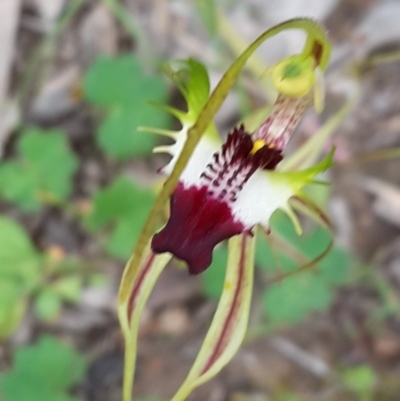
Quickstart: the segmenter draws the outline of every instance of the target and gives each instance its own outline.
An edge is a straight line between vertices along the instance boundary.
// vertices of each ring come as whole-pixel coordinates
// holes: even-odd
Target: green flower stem
[[[238,57],[246,48],[248,44],[236,31],[225,15],[220,12],[217,13],[217,18],[219,34],[229,47],[235,56]],[[258,79],[264,74],[267,69],[265,62],[257,55],[255,53],[248,61],[246,67],[253,76]],[[262,80],[263,88],[266,92],[268,103],[272,103],[276,97],[276,92],[269,80]]]
[[[132,336],[128,334],[125,338],[125,350],[123,380],[123,395],[122,399],[125,401],[130,401],[132,397],[133,385],[133,375],[135,371],[135,367],[136,359],[132,356],[136,354],[136,348],[135,343],[136,339]]]

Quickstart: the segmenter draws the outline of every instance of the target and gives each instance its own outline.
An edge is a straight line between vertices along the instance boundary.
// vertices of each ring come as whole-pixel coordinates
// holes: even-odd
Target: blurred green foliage
[[[85,358],[71,347],[64,344],[49,336],[43,336],[33,345],[17,349],[14,355],[13,366],[11,370],[0,377],[0,399],[4,399],[4,401],[76,401],[76,398],[68,394],[69,389],[83,379],[86,371],[86,362]]]
[[[0,195],[5,199],[16,204],[26,212],[33,212],[39,209],[43,201],[51,203],[60,203],[66,200],[72,189],[72,178],[78,167],[77,159],[70,149],[65,133],[58,130],[44,131],[36,127],[24,130],[17,142],[17,155],[11,160],[3,162],[0,167]]]
[[[159,128],[164,128],[170,124],[169,116],[165,113],[157,110],[149,104],[149,101],[166,102],[167,92],[167,87],[164,81],[158,76],[151,76],[144,74],[139,61],[134,55],[124,55],[115,58],[105,57],[99,57],[87,72],[84,82],[84,90],[85,98],[90,102],[101,107],[106,112],[106,117],[98,129],[97,138],[99,146],[108,154],[118,159],[126,159],[132,156],[141,156],[149,154],[154,146],[155,142],[154,136],[138,133],[137,128],[141,126],[149,126]]]
[[[165,129],[171,124],[170,117],[164,111],[153,108],[148,102],[167,103],[167,87],[161,76],[147,75],[135,55],[123,55],[116,57],[100,57],[89,69],[84,79],[83,88],[85,99],[100,110],[103,118],[96,133],[96,140],[102,151],[115,159],[124,161],[131,157],[149,155],[156,142],[155,137],[138,131],[139,125]],[[0,341],[12,335],[23,317],[30,301],[37,316],[49,321],[60,315],[64,302],[78,303],[85,280],[94,285],[97,281],[104,282],[104,277],[96,274],[85,276],[81,261],[62,257],[58,259],[37,250],[23,227],[4,217],[0,217]],[[25,212],[37,212],[43,203],[64,207],[73,188],[73,177],[78,167],[78,160],[70,148],[66,134],[61,131],[30,128],[22,131],[16,143],[15,154],[0,165],[0,197],[16,205]],[[17,349],[14,355],[12,370],[0,376],[0,401],[76,401],[67,391],[84,377],[86,366],[86,360],[71,348],[50,337],[41,337],[35,345]],[[263,306],[267,320],[272,323],[296,323],[307,317],[310,312],[325,310],[330,305],[335,287],[346,283],[353,262],[348,252],[336,246],[314,269],[284,279],[267,287],[263,299]],[[85,225],[93,235],[101,238],[106,234],[105,249],[110,256],[123,260],[129,257],[155,197],[153,190],[139,187],[130,177],[118,174],[106,188],[97,191],[92,200],[92,211],[85,218]],[[294,255],[310,260],[327,248],[330,233],[323,229],[314,229],[301,237],[297,236],[289,219],[281,213],[276,213],[271,222],[272,232],[279,237],[287,249],[282,249],[270,244],[263,235],[258,235],[256,263],[263,278],[293,272],[301,263]],[[339,374],[343,384],[362,401],[369,401],[376,381],[375,373],[369,366],[362,366],[345,370]],[[201,276],[205,296],[219,299],[222,290],[227,258],[227,248],[223,245],[214,250],[212,266]],[[199,15],[211,36],[215,38],[218,30],[216,1],[197,0]],[[196,96],[187,100],[200,111],[208,95],[208,78],[204,69],[202,85],[194,81],[189,84],[198,86]],[[277,401],[301,401],[295,394],[285,392],[273,398]],[[191,60],[188,70],[200,67]],[[151,397],[140,401],[159,401]],[[316,195],[324,194],[318,188]]]
[[[297,395],[293,393],[289,392],[285,392],[283,393],[282,393],[273,398],[273,401],[302,401],[302,399]]]
[[[34,309],[39,318],[50,321],[59,315],[64,302],[75,303],[79,300],[85,276],[82,271],[82,262],[76,259],[42,253],[35,249],[28,235],[23,228],[11,220],[4,217],[0,217],[0,267],[0,339],[4,339],[11,335],[18,326],[24,315],[28,303],[33,300]]]
[[[265,291],[263,306],[269,323],[295,323],[301,321],[311,312],[325,310],[331,303],[334,287],[346,283],[352,261],[348,252],[339,247],[335,247],[328,255],[313,268],[283,279],[267,287]],[[328,231],[321,228],[317,228],[298,237],[290,220],[284,213],[278,212],[271,218],[271,230],[292,252],[271,245],[265,236],[260,233],[257,238],[256,255],[256,264],[259,269],[268,273],[272,273],[276,276],[294,271],[301,265],[301,261],[295,260],[293,256],[298,256],[305,260],[311,260],[317,256],[329,245],[330,235]],[[227,250],[223,246],[215,250],[213,257],[213,266],[202,276],[204,293],[216,299],[220,297],[225,274]]]
[[[341,378],[346,388],[350,390],[353,394],[357,396],[360,401],[369,401],[374,399],[373,392],[374,388],[377,383],[377,377],[373,369],[369,366],[365,365],[355,367],[346,369],[341,372]]]
[[[215,299],[219,299],[222,293],[223,285],[225,276],[225,272],[228,254],[227,247],[223,244],[214,249],[212,263],[208,269],[200,275],[202,282],[202,288],[205,294],[210,297]]]
[[[346,283],[351,263],[351,259],[349,253],[343,249],[336,247],[313,268],[286,278],[269,286],[265,292],[264,301],[264,309],[269,320],[274,323],[295,323],[304,319],[310,312],[325,310],[330,304],[335,286]],[[330,235],[328,231],[322,228],[317,228],[299,237],[295,232],[293,225],[287,216],[282,213],[276,213],[271,220],[271,230],[283,239],[290,249],[292,248],[308,260],[315,258],[329,245]],[[257,249],[256,260],[259,267],[267,271],[276,271],[277,266],[282,274],[293,272],[303,263],[293,260],[285,250],[276,250],[274,254],[270,244],[260,235]]]
[[[108,187],[97,192],[94,197],[93,204],[93,209],[87,220],[87,225],[91,230],[96,231],[108,226],[110,231],[106,244],[106,248],[110,255],[123,260],[129,258],[136,240],[140,233],[155,198],[155,193],[149,190],[140,188],[129,177],[123,176],[119,176]]]
[[[30,293],[40,280],[41,268],[41,258],[39,254],[32,245],[29,238],[22,227],[4,217],[0,217],[0,241],[1,245],[0,250],[0,340],[8,337],[16,328],[23,316],[26,308],[26,297]]]

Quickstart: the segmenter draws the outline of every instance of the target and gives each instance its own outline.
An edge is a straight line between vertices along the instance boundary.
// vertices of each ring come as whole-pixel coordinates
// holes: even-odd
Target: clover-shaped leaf
[[[41,260],[39,255],[32,245],[29,238],[22,227],[10,220],[0,216],[0,321],[0,340],[6,338],[13,333],[23,317],[26,305],[28,293],[40,279]]]
[[[11,220],[4,217],[0,217],[0,278],[12,277],[20,281],[28,280],[31,281],[39,274],[40,264],[40,256],[33,246],[27,234],[21,226]]]
[[[281,323],[285,322],[295,323],[301,321],[312,311],[323,311],[328,307],[331,301],[332,293],[326,283],[312,272],[306,272],[286,278],[280,282],[273,285],[265,292],[263,305],[269,321]]]
[[[11,335],[21,322],[26,308],[26,300],[23,296],[23,292],[17,282],[13,280],[7,280],[3,281],[0,281],[0,341],[5,339]]]
[[[138,59],[131,55],[124,55],[114,58],[104,56],[98,58],[86,75],[84,83],[84,91],[86,99],[94,104],[102,107],[107,111],[107,116],[99,129],[97,140],[101,148],[115,158],[124,159],[133,155],[144,155],[149,153],[155,144],[155,137],[137,131],[139,126],[150,126],[158,128],[165,128],[169,123],[169,116],[150,105],[149,101],[166,102],[167,90],[166,85],[162,79],[156,76],[146,75],[143,71]]]
[[[83,283],[83,276],[76,274],[62,276],[53,282],[48,284],[42,288],[40,290],[36,295],[34,305],[35,311],[40,318],[44,320],[52,320],[56,318],[60,315],[64,301],[72,304],[77,303],[81,295]]]
[[[114,181],[108,188],[100,191],[95,195],[93,209],[92,213],[88,216],[87,223],[92,230],[98,230],[106,226],[110,226],[111,230],[106,246],[109,253],[117,258],[126,259],[130,254],[143,226],[148,213],[155,199],[155,195],[152,191],[140,188],[129,178],[125,176],[121,176]]]
[[[17,153],[16,158],[5,162],[0,166],[0,195],[10,202],[15,202],[25,211],[29,212],[36,211],[44,200],[57,203],[65,201],[72,189],[72,177],[78,166],[77,158],[71,151],[64,133],[56,130],[50,131],[44,131],[32,128],[22,133],[17,145]]]
[[[264,309],[270,321],[293,323],[300,321],[313,311],[320,311],[325,309],[329,306],[332,296],[333,286],[345,283],[350,269],[351,260],[348,252],[339,247],[335,247],[310,271],[300,273],[274,284],[267,289],[264,298]],[[319,228],[301,236],[297,236],[293,226],[287,216],[282,213],[277,213],[271,221],[271,230],[279,235],[286,243],[290,247],[301,256],[311,260],[316,257],[328,246],[331,237],[327,230]],[[275,250],[262,238],[258,238],[256,259],[258,266],[269,271],[276,271],[279,267],[283,273],[295,270],[303,262],[295,261],[282,250]]]
[[[74,401],[77,399],[71,396],[67,393],[70,388],[78,382],[83,379],[86,368],[86,362],[83,356],[70,347],[59,342],[50,336],[45,336],[40,338],[37,344],[30,346],[18,349],[14,357],[13,369],[9,372],[0,377],[0,398],[6,401]]]

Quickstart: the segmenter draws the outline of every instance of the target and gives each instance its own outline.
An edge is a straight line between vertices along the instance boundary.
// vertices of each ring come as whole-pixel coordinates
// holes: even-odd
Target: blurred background
[[[162,74],[159,63],[179,58],[195,57],[207,66],[213,87],[243,46],[272,25],[293,17],[312,16],[325,24],[333,44],[332,62],[328,71],[326,108],[321,116],[310,110],[303,120],[291,144],[291,151],[321,128],[335,133],[326,147],[335,144],[337,164],[324,179],[332,183],[331,188],[318,187],[312,195],[329,212],[335,228],[335,248],[315,269],[271,285],[272,277],[321,253],[329,240],[329,234],[305,220],[306,233],[300,240],[282,215],[273,216],[274,242],[261,239],[257,249],[256,281],[248,336],[235,358],[217,377],[193,393],[191,401],[399,401],[400,391],[400,160],[387,157],[400,143],[400,62],[396,60],[400,50],[400,1],[394,0],[83,0],[1,0],[0,9],[0,401],[120,401],[123,363],[123,341],[116,315],[116,299],[121,273],[161,182],[155,171],[169,160],[163,155],[151,155],[152,147],[166,140],[135,130],[139,125],[178,129],[177,121],[148,104],[148,99],[185,108],[183,99]],[[156,286],[144,313],[140,334],[135,400],[168,401],[189,371],[215,310],[225,269],[226,249],[224,244],[215,251],[213,266],[201,277],[189,277],[184,266],[174,262],[169,265]],[[264,45],[223,106],[215,122],[224,136],[236,123],[271,100],[272,94],[258,84],[260,72],[279,58],[300,51],[304,36],[290,31]]]

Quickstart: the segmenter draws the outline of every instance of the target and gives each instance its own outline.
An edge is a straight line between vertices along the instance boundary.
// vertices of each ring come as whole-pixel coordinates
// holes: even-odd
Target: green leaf
[[[274,251],[271,246],[263,235],[257,236],[257,245],[255,257],[256,262],[258,267],[262,269],[276,274],[285,272],[289,272],[295,269],[299,265],[288,256],[276,249]]]
[[[126,106],[114,109],[109,116],[99,128],[97,139],[100,147],[106,152],[118,159],[124,159],[133,155],[142,156],[150,154],[155,145],[155,136],[150,134],[136,131],[138,127],[149,125],[159,127],[165,125],[161,123],[157,123],[161,114],[148,106],[131,108]]]
[[[275,398],[274,396],[273,401],[301,401],[301,400],[298,395],[290,392],[285,392],[281,394],[280,394]]]
[[[318,271],[320,276],[326,283],[333,284],[344,284],[348,278],[351,264],[351,258],[349,253],[345,250],[339,247],[335,247],[323,260],[318,263]],[[310,260],[318,256],[328,245],[330,241],[330,234],[327,229],[319,228],[314,229],[309,233],[296,238],[293,237],[293,230],[291,230],[289,236],[284,225],[281,225],[279,229],[285,229],[279,232],[293,247]]]
[[[30,346],[18,349],[14,357],[13,369],[0,377],[0,396],[6,401],[74,401],[75,399],[67,394],[68,389],[84,378],[86,367],[86,362],[84,357],[71,348],[48,336],[42,336],[37,344]]]
[[[110,285],[110,281],[108,277],[104,274],[100,273],[94,273],[90,275],[89,274],[88,281],[89,286],[94,287],[98,287]]]
[[[5,281],[0,281],[0,341],[5,339],[12,335],[20,323],[24,315],[27,302],[19,285],[16,281],[10,280]]]
[[[264,309],[269,319],[273,322],[295,323],[303,319],[311,312],[327,308],[332,297],[333,285],[344,284],[347,280],[351,264],[351,259],[348,252],[336,246],[315,268],[316,272],[302,272],[297,275],[283,279],[282,282],[273,285],[267,289],[264,298]],[[296,252],[310,260],[318,256],[328,245],[330,241],[330,235],[327,230],[320,228],[314,229],[309,233],[297,236],[292,223],[283,212],[273,214],[271,221],[271,231],[279,235]],[[260,235],[257,243],[256,260],[259,267],[263,269],[276,274],[294,271],[299,266],[299,262],[291,259],[283,250],[277,249],[272,250],[265,237]]]
[[[222,245],[214,250],[213,255],[212,263],[208,269],[201,275],[202,285],[203,290],[205,294],[211,298],[219,299],[221,295],[226,272],[227,256],[228,252],[226,246]]]
[[[32,283],[33,285],[40,276],[41,258],[37,251],[35,250],[23,228],[11,220],[0,216],[0,280],[3,281],[10,278],[18,281],[25,291]]]
[[[134,155],[144,155],[149,153],[154,145],[155,138],[137,131],[138,126],[150,126],[158,128],[166,127],[170,121],[168,115],[155,109],[150,105],[148,101],[165,102],[167,95],[167,86],[161,78],[144,74],[138,59],[132,55],[125,55],[114,58],[102,56],[98,58],[87,73],[84,83],[84,91],[86,99],[93,103],[108,109],[109,114],[99,129],[98,140],[100,147],[115,158],[124,159]]]
[[[356,394],[360,396],[370,393],[375,384],[377,379],[375,374],[372,368],[368,366],[357,366],[359,367],[350,368],[343,371],[341,376],[344,382],[347,387]]]
[[[348,278],[351,262],[350,254],[345,250],[336,246],[318,265],[318,271],[321,277],[326,283],[333,284],[344,284]],[[302,253],[310,259],[315,258],[328,244],[330,240],[330,235],[327,230],[321,228],[315,229],[310,233],[299,240],[297,247]]]
[[[23,210],[29,212],[37,210],[40,206],[42,201],[47,199],[51,203],[57,203],[65,201],[72,189],[72,177],[78,166],[77,158],[71,151],[67,142],[67,138],[63,132],[54,130],[47,132],[32,128],[22,133],[17,145],[18,153],[16,159],[3,163],[0,167],[0,194],[8,201],[17,203]]]
[[[144,224],[152,203],[146,204],[145,201],[146,195],[143,193],[136,197],[139,203],[135,205],[133,210],[117,221],[111,234],[108,239],[106,247],[110,255],[125,260],[129,257]],[[155,201],[151,198],[151,202]]]
[[[72,275],[65,277],[61,278],[53,284],[52,289],[61,299],[69,302],[76,303],[79,299],[81,294],[83,282],[83,278],[79,275]]]
[[[291,244],[297,244],[300,238],[301,238],[296,232],[292,222],[286,214],[280,210],[279,210],[273,214],[270,220],[270,225],[271,231],[278,234],[288,242]]]
[[[344,284],[346,283],[349,277],[350,270],[352,262],[350,253],[343,249],[336,247],[318,264],[319,268],[319,272],[326,282],[337,285]]]
[[[62,303],[60,297],[56,292],[48,288],[44,288],[38,295],[35,300],[35,311],[38,316],[45,321],[49,321],[55,319],[61,313]]]
[[[307,272],[286,278],[278,283],[273,284],[265,293],[263,302],[264,308],[270,321],[278,323],[294,323],[299,322],[305,318],[311,311],[321,311],[326,309],[329,305],[331,301],[331,291],[323,281],[312,273]]]
[[[123,259],[128,258],[144,224],[146,218],[153,203],[156,195],[151,191],[142,189],[136,186],[130,178],[122,176],[118,178],[107,188],[98,192],[94,198],[94,205],[92,213],[88,216],[87,223],[92,230],[98,230],[106,226],[111,227],[111,232],[106,246],[109,253],[113,256]]]
[[[33,247],[27,235],[21,226],[6,218],[0,216],[0,340],[10,336],[17,327],[23,317],[26,308],[27,296],[31,290],[40,279],[41,264],[39,255]]]
[[[36,195],[36,191],[38,186],[37,178],[34,170],[28,169],[21,163],[18,161],[9,161],[3,163],[0,167],[0,195],[5,199],[11,202],[14,202],[18,204],[20,208],[27,212],[31,212],[37,210],[40,206],[40,202]]]

